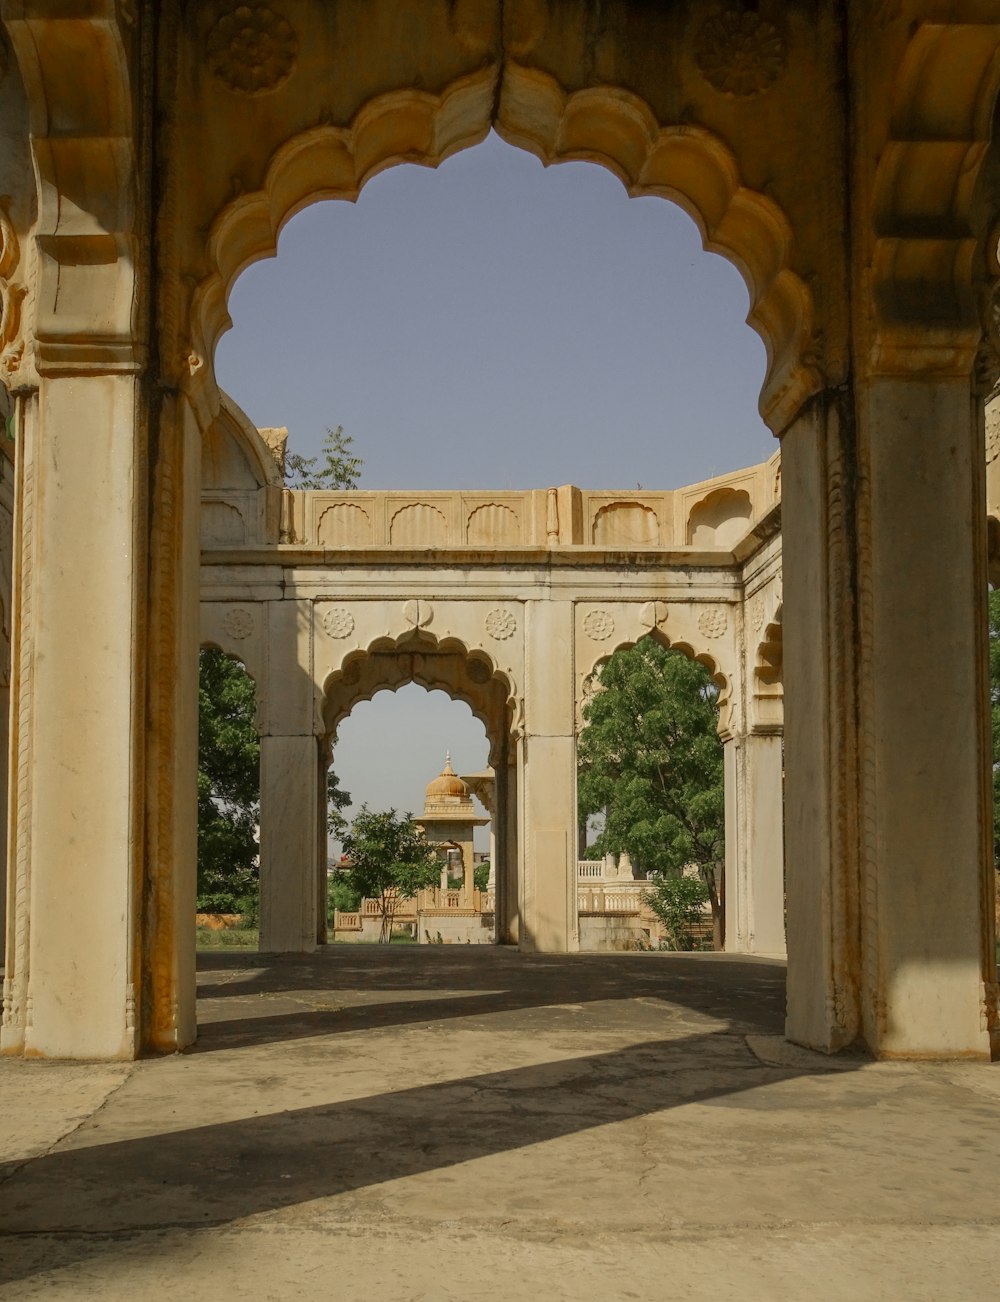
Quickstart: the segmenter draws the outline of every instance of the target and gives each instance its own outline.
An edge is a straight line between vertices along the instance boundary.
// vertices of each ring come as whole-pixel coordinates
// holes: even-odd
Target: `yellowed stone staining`
[[[728,619],[726,607],[717,605],[707,607],[698,614],[698,626],[703,635],[710,638],[720,638],[725,634],[728,624]]]
[[[705,79],[719,92],[736,97],[747,97],[769,90],[783,70],[785,59],[785,43],[778,29],[755,12],[736,8],[727,8],[709,17],[703,22],[694,39],[693,52],[695,62]]]
[[[237,640],[244,640],[252,635],[255,625],[254,617],[251,612],[243,608],[233,608],[226,612],[221,621],[224,632],[229,636]]]
[[[600,609],[590,611],[585,617],[583,623],[584,631],[593,641],[605,641],[613,634],[615,626],[614,620],[608,612]]]
[[[231,91],[252,95],[274,91],[286,81],[294,69],[298,48],[298,39],[290,22],[279,12],[266,3],[256,1],[231,7],[221,15],[208,34],[206,53],[210,68],[217,79]]]
[[[342,607],[335,607],[326,611],[321,618],[321,623],[325,633],[332,639],[341,640],[350,636],[355,627],[355,621],[353,615],[346,609]]]
[[[0,196],[0,356],[4,370],[9,373],[16,369],[21,350],[17,344],[20,325],[20,307],[23,294],[22,288],[8,283],[19,262],[20,252],[16,233],[7,208],[9,198]],[[7,49],[0,44],[0,49]]]
[[[495,608],[487,614],[485,622],[486,632],[495,640],[502,641],[510,638],[516,630],[517,625],[515,617],[510,611],[499,608]]]

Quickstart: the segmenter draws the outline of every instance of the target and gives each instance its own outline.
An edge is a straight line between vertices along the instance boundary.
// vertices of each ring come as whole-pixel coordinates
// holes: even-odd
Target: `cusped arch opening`
[[[385,92],[362,106],[349,127],[318,126],[290,139],[271,156],[262,189],[233,198],[213,221],[205,246],[210,270],[194,291],[192,304],[193,374],[207,375],[219,339],[231,323],[226,306],[233,283],[245,266],[276,253],[279,232],[295,213],[319,199],[356,199],[368,179],[399,161],[435,167],[452,154],[481,142],[492,126],[506,142],[530,151],[547,164],[564,161],[595,161],[617,175],[630,195],[656,194],[677,203],[697,223],[704,247],[723,256],[740,270],[751,298],[748,321],[766,344],[767,371],[760,399],[761,417],[779,434],[820,384],[819,372],[804,358],[813,332],[814,309],[809,288],[791,266],[792,232],[786,217],[771,199],[742,185],[736,157],[718,138],[699,126],[658,124],[647,103],[622,88],[602,87],[565,94],[553,78],[512,64],[504,70],[499,96],[489,93],[482,75],[461,79],[437,95],[410,89]]]

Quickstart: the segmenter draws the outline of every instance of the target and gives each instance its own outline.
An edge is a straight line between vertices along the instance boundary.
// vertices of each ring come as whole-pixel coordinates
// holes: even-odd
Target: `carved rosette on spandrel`
[[[768,91],[783,71],[786,55],[784,38],[776,26],[752,10],[732,7],[723,9],[706,18],[695,34],[692,44],[692,54],[699,71],[716,91],[733,97],[744,98]]]
[[[248,95],[258,95],[272,92],[284,84],[294,71],[298,49],[298,36],[288,19],[263,0],[252,0],[227,8],[220,16],[207,36],[206,57],[213,76],[231,91]]]

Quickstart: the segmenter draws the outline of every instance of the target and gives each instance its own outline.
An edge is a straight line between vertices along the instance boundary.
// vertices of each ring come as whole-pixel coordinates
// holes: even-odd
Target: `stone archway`
[[[234,3],[133,6],[102,0],[60,16],[33,0],[3,6],[18,75],[7,75],[11,220],[23,256],[3,266],[4,352],[17,402],[19,555],[15,626],[11,934],[3,1045],[10,1053],[129,1058],[143,1046],[174,1050],[194,1037],[193,973],[177,942],[193,899],[193,708],[197,641],[196,518],[200,441],[220,408],[211,363],[229,284],[246,262],[272,248],[282,221],[313,196],[354,193],[375,170],[403,158],[431,163],[495,127],[548,160],[585,157],[610,165],[633,189],[665,194],[689,207],[706,238],[743,270],[770,364],[761,407],[782,442],[785,595],[784,678],[788,763],[789,1036],[832,1052],[860,1039],[880,1056],[988,1056],[998,1048],[983,652],[986,536],[982,514],[981,381],[996,370],[996,150],[992,143],[1000,32],[973,0],[940,9],[917,0],[877,6],[685,3],[659,7],[632,0],[426,0],[405,42],[388,38],[412,12],[409,0],[287,0],[238,6],[268,36],[264,46],[239,40]],[[69,682],[94,764],[68,772],[58,758]],[[533,754],[554,762],[573,720],[543,715]],[[67,828],[88,894],[65,890]],[[946,670],[918,629],[945,630],[952,652]],[[574,630],[551,615],[538,640],[572,638]],[[69,1012],[68,988],[87,1006],[86,1018]],[[553,828],[538,848],[556,852]]]

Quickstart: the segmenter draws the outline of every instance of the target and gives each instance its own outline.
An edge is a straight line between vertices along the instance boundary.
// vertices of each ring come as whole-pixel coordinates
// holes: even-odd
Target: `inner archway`
[[[489,764],[490,746],[483,723],[473,715],[468,705],[440,690],[428,691],[412,681],[393,690],[385,689],[357,705],[338,726],[330,748],[340,781],[351,796],[351,805],[343,807],[344,833],[349,833],[362,808],[367,814],[389,811],[412,818],[440,864],[439,878],[394,912],[393,938],[430,943],[485,943],[494,939],[493,913],[495,838],[492,822],[496,778]],[[350,885],[350,861],[341,859],[342,838],[331,837],[328,863],[327,943],[347,943],[374,939],[377,921],[373,905],[365,917],[359,890],[352,896],[343,888]],[[456,789],[439,797],[432,791],[446,782]]]

